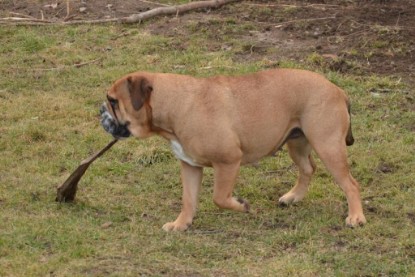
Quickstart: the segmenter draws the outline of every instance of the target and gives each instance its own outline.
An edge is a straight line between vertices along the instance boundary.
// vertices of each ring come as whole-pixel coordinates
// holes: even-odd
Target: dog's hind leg
[[[347,160],[346,144],[343,138],[339,139],[337,137],[333,136],[321,141],[313,142],[313,147],[316,152],[330,173],[333,175],[336,182],[342,189],[345,192],[348,203],[348,216],[346,219],[346,224],[351,227],[364,224],[366,221],[362,207],[358,182],[353,178],[350,172]]]
[[[166,223],[162,228],[166,231],[183,231],[187,229],[192,223],[193,217],[195,216],[200,188],[202,179],[203,171],[203,167],[195,167],[188,164],[182,161],[181,164],[181,177],[183,185],[182,208],[181,212],[175,221]]]
[[[310,181],[313,174],[316,168],[316,166],[311,156],[311,150],[313,149],[303,134],[302,136],[294,139],[289,139],[287,143],[289,154],[290,156],[297,166],[299,170],[299,175],[295,185],[291,190],[282,196],[278,201],[282,204],[288,204],[297,202],[303,199],[307,192]]]
[[[346,196],[348,204],[348,215],[346,219],[346,224],[351,227],[363,224],[366,222],[362,207],[359,184],[351,175],[348,163],[346,145],[353,142],[350,126],[350,116],[348,110],[347,102],[344,94],[340,93],[337,94],[333,92],[329,98],[329,95],[316,106],[311,106],[303,115],[301,119],[301,124],[302,130],[312,147],[328,170],[333,176],[336,182],[344,192]],[[337,96],[344,95],[341,97]]]
[[[214,170],[214,185],[213,200],[216,205],[221,208],[227,209],[231,209],[236,211],[247,212],[249,211],[249,204],[244,199],[238,198],[234,198],[232,195],[236,179],[238,175],[240,167],[240,161],[230,164],[213,164]]]

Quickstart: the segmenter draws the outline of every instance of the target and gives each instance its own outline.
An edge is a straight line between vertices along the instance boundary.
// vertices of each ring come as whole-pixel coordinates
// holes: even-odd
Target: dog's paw
[[[366,223],[366,219],[364,215],[362,214],[358,214],[356,215],[349,215],[346,219],[346,225],[353,228],[355,227],[364,225]]]
[[[249,202],[248,202],[244,199],[239,197],[236,199],[242,206],[242,211],[248,213],[250,212],[250,206]]]
[[[301,201],[304,197],[304,195],[301,195],[290,192],[287,193],[283,195],[283,196],[279,198],[279,204],[282,205],[287,205]]]
[[[190,227],[191,224],[181,223],[179,223],[176,221],[172,222],[169,222],[163,225],[162,229],[167,232],[176,231],[182,232],[186,230]]]

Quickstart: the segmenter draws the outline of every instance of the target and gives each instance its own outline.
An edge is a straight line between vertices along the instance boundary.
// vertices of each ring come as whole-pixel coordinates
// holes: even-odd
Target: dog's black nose
[[[114,134],[112,135],[116,138],[129,138],[127,137],[131,136],[131,132],[128,130],[127,125],[118,125],[116,129]]]

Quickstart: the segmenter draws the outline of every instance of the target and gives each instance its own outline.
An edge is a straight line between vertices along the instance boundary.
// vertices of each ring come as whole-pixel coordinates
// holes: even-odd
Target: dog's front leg
[[[221,208],[244,212],[248,212],[250,207],[248,202],[241,198],[234,198],[232,195],[236,179],[238,175],[240,167],[240,162],[230,164],[214,164],[214,185],[213,200],[216,205]]]
[[[181,164],[181,176],[183,187],[182,204],[182,208],[181,212],[175,221],[166,223],[162,228],[166,231],[183,231],[187,229],[192,223],[193,217],[195,216],[200,188],[202,179],[203,171],[203,167],[195,167],[188,164],[182,161]]]

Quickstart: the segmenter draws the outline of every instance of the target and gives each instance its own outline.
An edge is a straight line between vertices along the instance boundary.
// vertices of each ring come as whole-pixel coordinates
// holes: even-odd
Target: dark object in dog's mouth
[[[128,124],[120,124],[117,119],[114,118],[108,110],[106,105],[105,103],[101,106],[100,110],[101,120],[101,124],[105,131],[111,134],[115,138],[126,138],[130,136],[131,134],[129,130],[128,129]]]
[[[66,181],[57,188],[57,196],[55,201],[60,202],[73,202],[76,196],[77,188],[78,183],[88,168],[90,164],[103,154],[115,144],[119,139],[114,139],[103,148],[88,158],[82,161],[78,167],[66,180]]]

